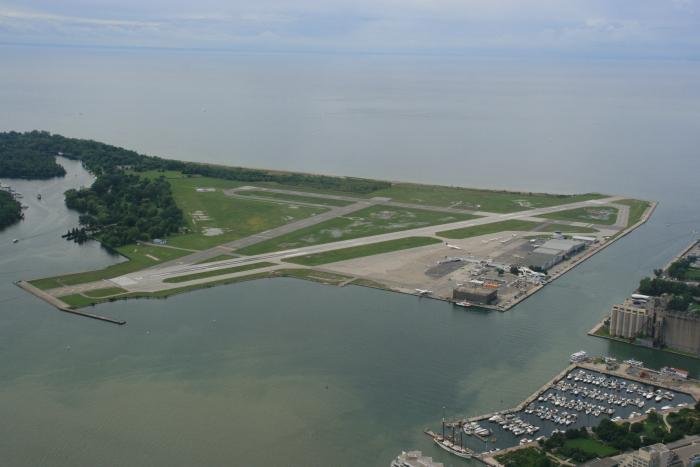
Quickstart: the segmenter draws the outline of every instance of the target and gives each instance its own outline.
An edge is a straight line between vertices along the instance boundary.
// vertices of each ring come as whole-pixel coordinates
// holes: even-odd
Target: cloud
[[[613,45],[618,52],[638,54],[648,51],[676,56],[697,56],[700,40],[700,19],[698,15],[698,0],[567,0],[346,0],[239,0],[232,2],[221,0],[149,0],[63,0],[59,2],[44,0],[22,0],[22,8],[14,2],[0,1],[0,42],[39,42],[108,45],[245,48],[268,48],[297,50],[404,51],[427,50],[446,51],[482,49],[550,51],[585,50],[604,53]]]

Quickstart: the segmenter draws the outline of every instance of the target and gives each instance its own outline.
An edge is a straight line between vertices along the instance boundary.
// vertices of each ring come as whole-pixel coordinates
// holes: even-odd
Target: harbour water
[[[614,303],[622,300],[638,281],[687,245],[700,227],[699,158],[700,68],[694,64],[545,63],[541,69],[516,62],[476,64],[464,59],[349,57],[230,56],[143,52],[2,48],[3,69],[0,75],[0,130],[44,129],[120,144],[155,154],[186,159],[465,185],[508,187],[547,191],[600,191],[658,200],[660,204],[651,221],[507,313],[470,312],[444,303],[358,287],[335,288],[291,279],[265,280],[203,290],[163,300],[128,301],[103,305],[104,314],[128,320],[120,327],[60,313],[13,285],[13,280],[95,268],[120,260],[95,244],[77,246],[59,238],[78,218],[64,208],[60,194],[67,188],[88,184],[91,176],[68,161],[66,179],[36,182],[2,180],[25,194],[27,220],[0,233],[0,419],[0,449],[4,466],[159,465],[385,465],[403,449],[420,449],[450,465],[469,465],[436,449],[422,433],[427,426],[437,430],[442,413],[471,416],[515,406],[564,367],[575,350],[642,360],[649,366],[674,365],[700,376],[700,361],[586,336],[587,332]]]

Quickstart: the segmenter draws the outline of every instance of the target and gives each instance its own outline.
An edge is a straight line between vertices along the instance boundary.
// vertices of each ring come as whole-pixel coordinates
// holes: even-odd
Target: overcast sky
[[[11,1],[0,0],[0,43],[241,49],[246,50],[276,50],[374,52],[440,52],[481,51],[503,53],[550,53],[644,57],[700,58],[700,0],[288,0],[33,0]]]

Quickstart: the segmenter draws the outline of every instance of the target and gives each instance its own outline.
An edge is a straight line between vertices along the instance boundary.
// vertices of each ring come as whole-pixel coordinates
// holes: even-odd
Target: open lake
[[[385,466],[402,450],[418,448],[450,465],[466,465],[433,447],[421,432],[427,425],[437,429],[442,413],[474,415],[513,406],[561,370],[574,350],[643,360],[651,366],[675,365],[700,377],[700,361],[587,337],[586,332],[615,304],[632,291],[640,277],[663,265],[699,234],[700,212],[700,63],[489,61],[455,57],[279,55],[0,47],[0,130],[44,129],[76,137],[87,137],[166,157],[231,164],[471,186],[562,192],[600,191],[660,201],[652,220],[507,313],[470,312],[439,302],[353,286],[337,288],[291,279],[273,279],[207,289],[162,300],[129,301],[102,305],[97,310],[129,322],[122,327],[60,313],[16,287],[12,281],[100,267],[119,260],[95,243],[78,246],[59,237],[77,222],[77,215],[64,209],[62,191],[89,184],[93,178],[76,164],[66,160],[67,178],[36,182],[1,179],[25,194],[26,220],[0,233],[0,464],[11,466],[183,466],[202,465]]]

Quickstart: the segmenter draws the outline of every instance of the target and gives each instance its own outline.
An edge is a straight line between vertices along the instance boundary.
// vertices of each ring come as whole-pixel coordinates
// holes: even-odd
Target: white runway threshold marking
[[[125,276],[121,276],[113,279],[111,279],[111,281],[121,286],[128,286],[137,284],[137,281]]]

